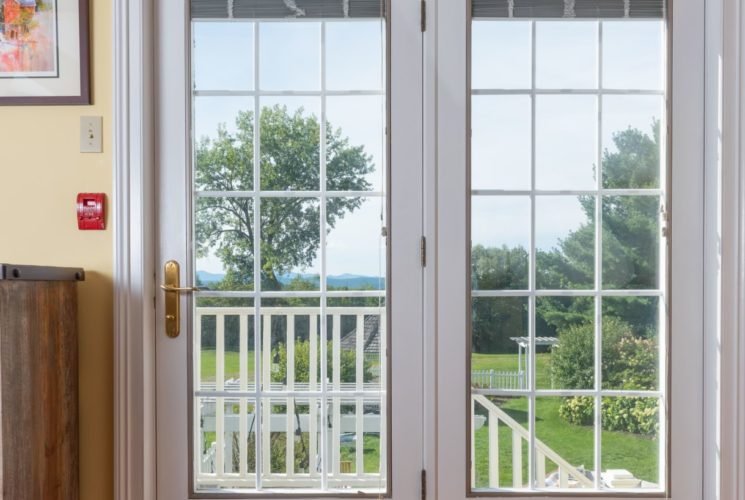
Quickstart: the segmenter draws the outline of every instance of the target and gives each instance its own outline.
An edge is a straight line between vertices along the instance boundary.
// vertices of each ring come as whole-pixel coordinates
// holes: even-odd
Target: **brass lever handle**
[[[177,261],[173,260],[169,260],[164,267],[164,284],[161,285],[161,289],[165,291],[165,320],[166,334],[171,338],[175,338],[179,336],[180,332],[180,295],[182,292],[189,293],[197,291],[199,289],[193,286],[185,287],[180,287],[180,267]]]
[[[161,289],[167,292],[183,292],[187,293],[192,292],[196,292],[202,290],[201,288],[192,286],[186,287],[181,287],[165,284],[161,284]]]

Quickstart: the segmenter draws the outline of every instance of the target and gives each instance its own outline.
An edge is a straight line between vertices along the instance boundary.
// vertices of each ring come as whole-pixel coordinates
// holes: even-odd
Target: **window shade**
[[[191,19],[200,18],[253,18],[257,19],[306,18],[378,18],[384,17],[385,5],[383,0],[191,0]]]
[[[472,17],[477,18],[621,18],[665,18],[665,0],[472,0]]]

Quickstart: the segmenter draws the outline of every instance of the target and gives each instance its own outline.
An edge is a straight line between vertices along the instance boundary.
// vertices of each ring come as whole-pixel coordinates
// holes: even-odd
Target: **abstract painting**
[[[88,23],[88,0],[0,0],[0,104],[18,105],[23,104],[89,104]]]
[[[2,0],[0,11],[0,78],[29,77],[58,77],[57,50],[57,12],[55,0]]]

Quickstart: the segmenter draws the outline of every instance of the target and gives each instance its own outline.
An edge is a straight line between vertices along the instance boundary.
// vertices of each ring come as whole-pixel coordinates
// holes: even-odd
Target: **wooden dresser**
[[[0,482],[3,500],[77,500],[79,495],[78,482],[78,354],[77,331],[77,282],[85,280],[83,269],[0,264],[0,416],[2,424],[0,435]]]

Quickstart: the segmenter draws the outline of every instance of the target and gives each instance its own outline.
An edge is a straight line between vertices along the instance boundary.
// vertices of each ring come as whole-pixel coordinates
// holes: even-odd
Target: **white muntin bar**
[[[261,398],[263,368],[261,352],[262,325],[261,320],[261,239],[261,197],[254,194],[253,246],[254,252],[254,289],[257,293],[254,299],[254,366],[256,393],[254,404],[255,415],[264,415],[262,410],[264,403]],[[260,160],[261,156],[260,139],[260,107],[259,96],[254,97],[253,170],[253,189],[257,192],[260,188]],[[263,435],[261,418],[254,418],[255,428],[255,486],[257,491],[261,491],[262,484],[264,457],[263,448],[265,440]],[[254,89],[260,89],[260,23],[254,23]]]
[[[598,295],[605,297],[660,297],[664,295],[663,290],[598,290],[593,288],[585,290],[577,289],[551,290],[476,290],[471,291],[473,297],[529,297],[533,296],[540,297],[594,297]]]
[[[528,196],[532,194],[543,196],[594,196],[600,194],[608,196],[660,196],[665,192],[660,189],[648,189],[644,188],[636,189],[601,189],[583,190],[511,190],[489,189],[475,189],[470,192],[474,196]]]
[[[384,92],[379,90],[328,90],[324,92],[320,91],[306,90],[299,91],[295,90],[261,90],[257,91],[249,90],[199,90],[194,92],[194,95],[198,97],[317,97],[325,95],[330,96],[377,96],[384,95]]]
[[[600,88],[590,89],[546,89],[535,88],[531,89],[472,89],[473,95],[664,95],[664,91],[656,89],[604,89]]]
[[[295,398],[318,397],[325,395],[329,398],[352,398],[361,397],[367,400],[372,399],[376,400],[386,393],[378,388],[372,390],[358,391],[351,390],[329,391],[323,393],[320,391],[309,391],[305,390],[285,391],[281,390],[273,391],[261,391],[261,396],[268,401],[277,402],[281,402],[285,399],[291,397]],[[222,391],[208,390],[202,390],[195,393],[195,397],[214,397],[237,398],[243,397],[250,398],[257,397],[258,393],[253,391],[243,392],[235,390],[226,390]],[[501,390],[497,390],[501,394],[509,391]],[[514,392],[509,395],[516,395]]]
[[[205,297],[222,298],[251,298],[259,296],[266,298],[318,298],[322,296],[322,291],[268,291],[264,292],[246,291],[212,291],[207,290],[195,292],[196,296],[201,298]],[[325,296],[329,298],[371,297],[376,298],[385,298],[385,290],[348,290],[346,291],[329,291],[325,292]]]
[[[537,170],[536,161],[536,84],[536,43],[537,37],[535,20],[531,24],[531,132],[531,193],[530,197],[531,205],[530,250],[529,288],[532,292],[536,290],[536,186],[536,174]],[[528,400],[529,406],[529,436],[528,459],[528,473],[527,484],[529,488],[533,489],[536,472],[535,461],[536,439],[535,425],[536,417],[536,399],[535,395],[536,385],[535,351],[536,323],[536,298],[533,294],[529,299],[528,321],[530,350],[528,358],[528,378],[531,395]],[[522,475],[522,464],[519,464],[519,471]],[[521,454],[522,451],[521,440],[519,446]],[[513,455],[513,468],[515,464]],[[513,453],[516,453],[513,445]]]
[[[595,211],[595,288],[597,292],[594,303],[595,313],[594,330],[595,346],[594,381],[596,393],[594,399],[594,480],[596,489],[602,489],[601,473],[602,457],[602,399],[601,395],[602,383],[602,296],[600,292],[602,288],[602,211],[603,195],[596,196]],[[597,167],[596,178],[597,188],[599,192],[603,190],[602,139],[602,97],[598,97],[597,102]],[[598,26],[598,86],[600,90],[603,86],[602,57],[602,21]]]
[[[471,392],[475,395],[506,397],[529,397],[532,393],[539,397],[559,397],[592,396],[596,395],[596,389],[572,390],[538,389],[531,391],[528,389],[500,389],[474,388]],[[612,397],[660,397],[664,394],[660,391],[640,390],[612,390],[604,389],[602,395]],[[215,394],[206,391],[203,395],[208,396]]]
[[[322,196],[334,197],[373,198],[380,198],[384,197],[384,193],[377,191],[328,191],[324,192],[319,190],[301,191],[263,190],[258,192],[254,191],[195,191],[194,195],[198,198],[250,198],[257,195],[263,198],[318,198]]]
[[[327,206],[325,194],[327,189],[327,177],[326,128],[327,124],[326,79],[326,23],[320,23],[320,79],[321,97],[320,136],[319,140],[320,148],[320,188],[321,192],[320,207],[320,276],[321,342],[321,425],[321,489],[325,491],[328,489],[329,465],[331,457],[328,445],[328,402],[326,397],[328,372],[327,353],[327,301],[326,297],[327,285],[326,279],[327,273],[326,237],[327,233]]]

